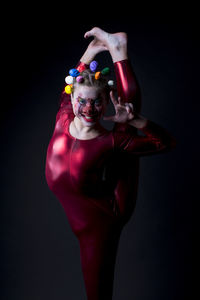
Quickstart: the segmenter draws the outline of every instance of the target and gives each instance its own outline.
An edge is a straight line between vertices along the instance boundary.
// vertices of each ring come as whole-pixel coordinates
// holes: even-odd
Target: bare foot
[[[94,37],[94,38],[90,43],[87,48],[80,60],[82,62],[89,65],[92,60],[94,59],[97,54],[104,51],[108,51],[107,47],[99,40]]]
[[[127,34],[124,32],[120,32],[112,34],[107,32],[106,32],[98,27],[94,27],[89,31],[85,33],[84,37],[87,38],[91,37],[92,36],[97,40],[98,40],[105,45],[110,52],[113,59],[115,61],[127,58]]]
[[[117,49],[118,50],[121,48],[126,47],[127,43],[127,34],[124,32],[120,32],[112,34],[105,31],[97,27],[95,27],[91,30],[85,33],[84,37],[87,38],[93,36],[104,44],[108,49],[113,48]]]
[[[107,51],[108,50],[105,44],[98,39],[96,38],[94,38],[90,43],[88,46],[87,50],[91,52],[92,54],[92,51],[95,55],[103,51]]]

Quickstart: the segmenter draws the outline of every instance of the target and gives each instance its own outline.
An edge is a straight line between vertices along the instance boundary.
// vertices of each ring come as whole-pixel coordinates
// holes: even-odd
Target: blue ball
[[[90,64],[90,70],[93,72],[95,72],[97,68],[98,64],[98,62],[96,61],[92,61]]]
[[[73,68],[74,69],[70,69],[69,74],[73,77],[77,77],[80,73],[77,69]]]

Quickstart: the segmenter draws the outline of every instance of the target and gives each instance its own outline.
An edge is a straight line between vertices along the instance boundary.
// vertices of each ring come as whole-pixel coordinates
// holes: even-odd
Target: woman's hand
[[[115,109],[116,114],[113,116],[107,116],[102,118],[105,120],[107,120],[119,123],[126,123],[134,119],[135,117],[135,113],[133,113],[133,104],[131,103],[124,103],[122,102],[120,97],[118,97],[118,101],[115,97],[113,91],[111,91],[110,94],[111,99]]]
[[[97,54],[104,51],[108,51],[108,49],[104,43],[95,37],[90,43],[87,48],[85,52],[81,58],[80,61],[84,63],[89,65],[92,60],[94,59]]]
[[[115,109],[116,114],[113,116],[106,116],[102,118],[105,120],[107,120],[119,123],[127,123],[139,129],[140,128],[142,128],[146,126],[148,120],[140,114],[134,112],[134,108],[132,103],[122,102],[120,97],[118,97],[118,101],[114,96],[113,90],[112,92],[111,90],[110,95],[111,99]]]

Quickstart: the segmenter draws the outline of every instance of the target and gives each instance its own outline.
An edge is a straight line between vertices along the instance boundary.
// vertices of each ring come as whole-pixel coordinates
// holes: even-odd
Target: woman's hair
[[[106,94],[106,98],[107,100],[109,99],[109,95],[111,88],[108,84],[108,79],[106,75],[100,75],[100,78],[96,79],[95,77],[95,73],[90,70],[91,69],[87,69],[83,71],[80,74],[83,78],[82,82],[77,83],[76,78],[73,79],[73,87],[75,90],[77,85],[82,85],[90,87],[95,87]]]

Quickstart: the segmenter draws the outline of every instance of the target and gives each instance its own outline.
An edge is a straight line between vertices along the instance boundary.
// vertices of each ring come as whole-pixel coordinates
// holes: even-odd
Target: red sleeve
[[[141,156],[150,155],[154,154],[159,153],[167,152],[176,146],[176,140],[167,130],[153,122],[148,120],[146,126],[139,129],[146,135],[144,136],[135,135],[128,132],[123,132],[113,131],[114,147],[117,149],[124,150],[130,153]]]
[[[118,61],[114,63],[115,77],[116,75],[117,90],[118,96],[120,96],[123,102],[129,102],[133,103],[134,109],[136,111],[139,113],[141,109],[141,92],[139,84],[131,64],[130,59],[126,59],[124,60]],[[114,124],[115,130],[126,132],[127,128],[127,124],[116,123]],[[136,128],[132,126],[132,132],[137,132]]]
[[[59,109],[56,115],[56,125],[59,120],[62,124],[64,126],[65,121],[72,117],[74,115],[72,106],[71,101],[70,95],[66,94],[65,91],[63,91],[60,98],[60,104]]]
[[[63,90],[60,97],[59,105],[59,109],[56,115],[56,125],[58,121],[60,121],[59,123],[63,126],[65,126],[65,121],[66,121],[74,116],[73,110],[71,102],[71,97],[70,95],[65,93],[65,89],[63,89]],[[89,67],[88,65],[83,63],[79,61],[75,68],[79,70],[79,72],[81,72]]]

